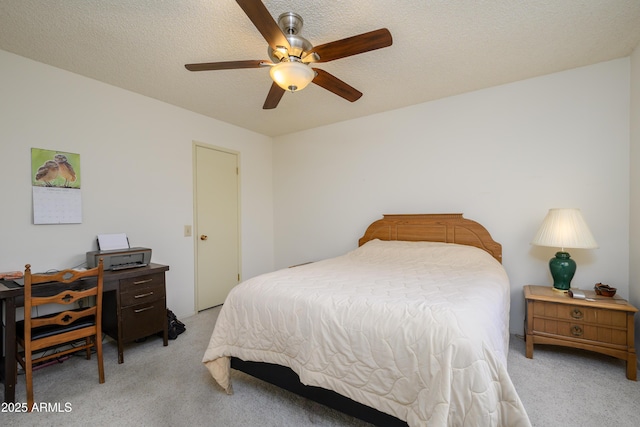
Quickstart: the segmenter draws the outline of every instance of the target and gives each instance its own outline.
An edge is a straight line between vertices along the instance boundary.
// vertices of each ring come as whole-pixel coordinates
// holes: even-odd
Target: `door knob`
[[[208,236],[206,235],[202,235],[199,237],[201,238],[199,239],[204,241],[208,239]]]

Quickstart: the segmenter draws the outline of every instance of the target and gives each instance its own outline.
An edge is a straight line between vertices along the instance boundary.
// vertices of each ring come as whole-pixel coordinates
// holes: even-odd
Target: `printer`
[[[103,258],[103,262],[104,270],[119,270],[147,266],[151,260],[152,249],[140,247],[111,250],[105,250],[91,251],[86,253],[87,261],[87,268],[95,268],[98,264],[100,258]]]

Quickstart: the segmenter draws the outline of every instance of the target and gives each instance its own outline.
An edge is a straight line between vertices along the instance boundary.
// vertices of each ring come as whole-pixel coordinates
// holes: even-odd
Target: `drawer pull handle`
[[[151,307],[147,307],[139,309],[134,310],[134,313],[140,313],[145,311],[150,310],[154,308],[154,306],[149,306]]]
[[[572,318],[577,319],[581,319],[583,318],[583,314],[582,311],[577,308],[574,308],[571,313]]]
[[[571,334],[576,337],[579,337],[583,335],[583,329],[579,326],[572,326],[571,329]]]
[[[142,298],[153,295],[155,293],[153,292],[148,292],[148,293],[136,295],[134,297],[135,299]]]
[[[136,285],[147,283],[152,281],[154,279],[145,279],[147,280],[134,281],[133,284]]]

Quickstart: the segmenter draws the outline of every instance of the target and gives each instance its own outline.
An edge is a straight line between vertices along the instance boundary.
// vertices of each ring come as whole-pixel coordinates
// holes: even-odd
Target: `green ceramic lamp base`
[[[570,258],[569,252],[559,251],[549,262],[550,271],[554,281],[553,286],[555,289],[564,291],[569,290],[571,281],[576,271],[576,264],[574,260]]]

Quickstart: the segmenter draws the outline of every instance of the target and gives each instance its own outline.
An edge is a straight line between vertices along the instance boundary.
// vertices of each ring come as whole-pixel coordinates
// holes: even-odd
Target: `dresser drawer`
[[[163,331],[164,325],[166,321],[166,303],[164,297],[162,299],[155,301],[124,308],[121,310],[123,328],[122,337],[125,342],[148,336],[158,332]]]
[[[164,287],[165,281],[165,277],[164,273],[153,274],[143,275],[135,277],[123,279],[120,280],[120,293],[135,292],[140,289],[154,286],[159,285]]]
[[[121,293],[120,298],[122,308],[154,301],[165,298],[165,288],[164,283],[157,282],[156,284],[150,285],[147,284],[141,287],[124,292]]]

